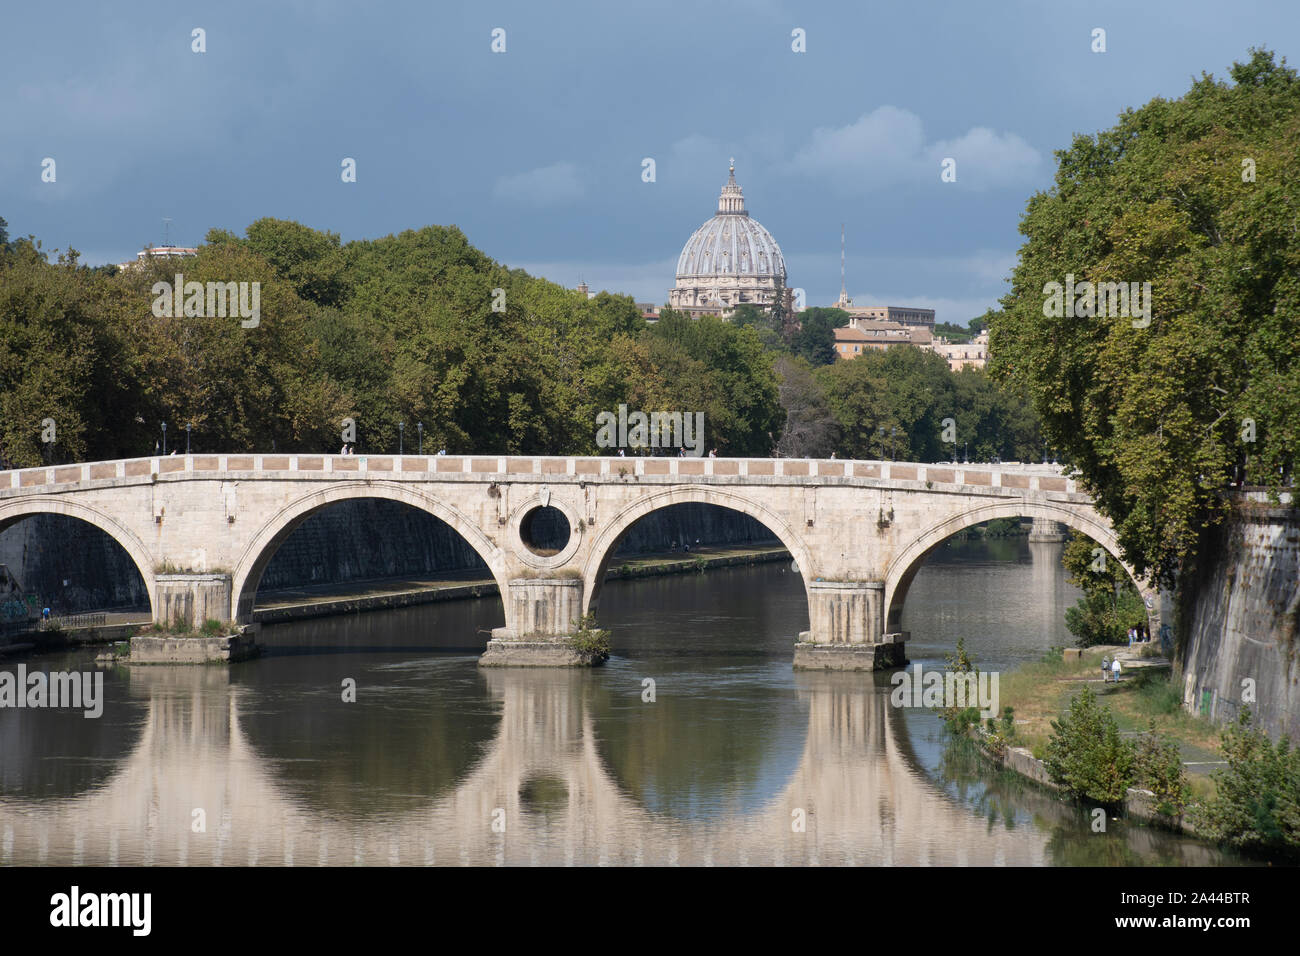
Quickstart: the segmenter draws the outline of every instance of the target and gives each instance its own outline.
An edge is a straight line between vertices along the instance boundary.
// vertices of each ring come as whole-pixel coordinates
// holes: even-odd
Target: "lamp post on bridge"
[[[423,434],[423,426],[422,422],[417,422],[418,442],[418,454],[422,456],[423,452],[422,450]]]
[[[166,442],[166,436],[167,426],[165,421],[161,422],[162,440],[162,454],[167,455]]]
[[[188,457],[191,453],[191,439],[192,423],[186,423],[186,454]]]
[[[399,455],[403,454],[404,444],[404,421],[399,421]]]

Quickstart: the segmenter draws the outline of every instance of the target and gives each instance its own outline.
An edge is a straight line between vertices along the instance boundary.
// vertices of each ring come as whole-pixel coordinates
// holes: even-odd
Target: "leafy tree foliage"
[[[1067,627],[1075,637],[1078,646],[1126,642],[1128,628],[1147,623],[1147,614],[1142,598],[1120,561],[1103,552],[1100,561],[1094,551],[1098,546],[1092,539],[1073,530],[1062,556],[1062,564],[1070,576],[1071,583],[1085,594],[1074,607],[1066,609],[1065,619]]]
[[[1135,755],[1132,746],[1120,737],[1118,726],[1108,707],[1099,702],[1091,688],[1085,687],[1072,701],[1066,714],[1052,723],[1053,733],[1048,743],[1044,763],[1051,779],[1071,795],[1111,806],[1121,803],[1134,776]]]
[[[832,364],[837,357],[834,345],[834,330],[847,325],[850,318],[849,313],[837,308],[810,307],[799,313],[800,327],[791,337],[790,346],[793,352],[815,367]]]
[[[981,460],[1035,460],[1040,445],[1037,420],[1028,406],[1014,391],[999,387],[981,370],[967,369],[952,374],[943,358],[931,352],[900,346],[884,350],[869,350],[854,359],[837,362],[816,372],[841,430],[840,452],[848,457],[936,461],[953,459],[954,445],[943,442],[944,418],[954,419],[957,456]]]
[[[1300,750],[1293,749],[1288,738],[1284,736],[1275,744],[1260,730],[1252,725],[1250,708],[1243,708],[1236,723],[1228,726],[1221,735],[1222,748],[1228,767],[1214,772],[1215,794],[1200,808],[1196,822],[1211,838],[1244,850],[1283,856],[1292,860],[1300,858]]]
[[[650,329],[632,299],[603,293],[592,299],[500,265],[470,245],[458,228],[428,227],[374,240],[340,243],[339,236],[282,220],[260,219],[242,236],[214,229],[195,258],[149,261],[136,270],[86,269],[72,249],[52,263],[36,241],[16,241],[0,258],[0,447],[14,464],[152,454],[167,421],[173,444],[191,422],[195,450],[336,450],[344,416],[357,421],[357,451],[396,451],[403,422],[407,449],[414,450],[423,423],[426,450],[569,454],[595,452],[596,415],[623,402],[639,410],[704,411],[707,441],[721,453],[766,455],[780,435],[783,418],[771,358],[755,331],[713,319],[696,322],[670,312]],[[154,317],[154,282],[170,281],[182,270],[187,281],[260,282],[261,321],[245,329],[236,318]],[[53,447],[39,440],[44,418],[55,419],[58,440]]]
[[[1191,793],[1187,774],[1177,742],[1157,734],[1153,719],[1147,730],[1138,740],[1134,748],[1135,754],[1134,768],[1135,778],[1134,785],[1151,791],[1155,798],[1157,810],[1169,816],[1180,816],[1187,806]]]
[[[1116,126],[1093,137],[1080,134],[1059,156],[1054,187],[1031,198],[1020,228],[1027,239],[1001,312],[991,318],[991,347],[996,374],[1023,387],[1043,420],[1044,433],[1081,470],[1083,482],[1115,524],[1125,556],[1142,575],[1151,572],[1164,584],[1198,551],[1199,534],[1226,512],[1222,493],[1242,465],[1249,481],[1277,487],[1291,479],[1300,431],[1300,238],[1294,229],[1299,203],[1292,172],[1300,159],[1300,84],[1295,73],[1264,50],[1252,50],[1250,61],[1233,65],[1230,84],[1204,74],[1180,100],[1157,99],[1121,115]],[[1140,316],[1054,316],[1045,305],[1049,283],[1065,283],[1068,274],[1077,282],[1151,282],[1150,326]]]
[[[785,423],[776,450],[777,455],[793,458],[812,457],[827,458],[836,450],[839,434],[839,426],[823,392],[819,387],[806,361],[782,354],[775,362],[775,369],[779,378],[779,394],[781,405],[785,412]]]

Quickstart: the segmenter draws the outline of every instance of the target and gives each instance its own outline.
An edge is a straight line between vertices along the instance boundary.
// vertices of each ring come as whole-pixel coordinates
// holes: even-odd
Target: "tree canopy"
[[[1001,311],[991,318],[991,352],[996,376],[1023,389],[1042,419],[1044,434],[1078,467],[1084,485],[1116,526],[1122,551],[1138,572],[1167,582],[1197,553],[1199,536],[1225,513],[1225,490],[1239,473],[1252,483],[1276,487],[1291,480],[1300,432],[1300,239],[1295,230],[1300,197],[1294,187],[1300,137],[1300,85],[1294,71],[1265,51],[1252,49],[1250,60],[1231,68],[1231,83],[1204,74],[1179,100],[1157,99],[1122,114],[1117,125],[1094,136],[1077,135],[1069,149],[1059,151],[1054,186],[1030,198],[1020,229],[1027,238]],[[1130,301],[1128,314],[1105,314],[1084,283],[1150,283],[1149,318]],[[1077,309],[1060,310],[1047,300],[1073,277]]]

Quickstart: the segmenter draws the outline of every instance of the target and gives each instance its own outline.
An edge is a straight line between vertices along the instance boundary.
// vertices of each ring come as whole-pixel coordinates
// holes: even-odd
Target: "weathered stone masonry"
[[[248,624],[262,574],[281,543],[310,516],[336,502],[379,497],[423,510],[449,524],[482,559],[500,587],[507,622],[494,633],[488,657],[509,663],[561,663],[577,617],[598,609],[603,578],[622,537],[637,520],[671,505],[695,502],[733,509],[763,524],[792,553],[805,581],[810,619],[795,662],[808,666],[859,669],[900,663],[906,636],[897,629],[909,584],[930,550],[961,529],[990,519],[1022,516],[1069,525],[1116,553],[1113,529],[1058,468],[1037,465],[961,466],[830,460],[464,456],[354,456],[249,454],[174,456],[47,467],[0,473],[0,528],[31,514],[63,514],[90,522],[119,542],[140,570],[157,621],[188,620],[193,627],[220,608],[231,621]],[[534,552],[524,541],[524,519],[541,506],[559,510],[571,531],[565,547]],[[1146,588],[1156,631],[1160,604]]]

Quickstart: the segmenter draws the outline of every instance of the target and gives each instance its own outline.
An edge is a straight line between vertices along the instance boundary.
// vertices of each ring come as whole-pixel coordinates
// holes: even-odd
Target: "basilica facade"
[[[792,308],[791,293],[786,284],[786,269],[781,251],[772,235],[747,213],[741,187],[736,183],[733,160],[719,199],[717,214],[698,228],[685,245],[679,258],[675,284],[669,295],[669,307],[694,316],[707,315],[729,316],[738,305],[749,304],[769,310],[780,308],[788,315]]]

